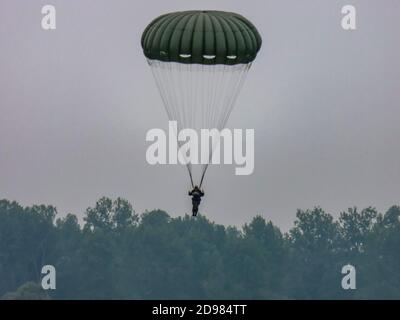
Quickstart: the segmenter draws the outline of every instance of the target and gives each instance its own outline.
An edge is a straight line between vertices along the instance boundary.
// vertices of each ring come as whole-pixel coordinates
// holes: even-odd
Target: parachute
[[[202,129],[215,129],[222,130],[225,126],[250,67],[261,47],[261,37],[253,24],[241,15],[235,13],[219,11],[182,11],[162,15],[152,21],[143,32],[141,43],[144,54],[152,71],[170,121],[177,121],[178,132],[183,129],[190,128],[198,132]],[[209,163],[193,164],[189,162],[187,166],[192,188],[196,186],[201,188]],[[213,150],[210,150],[210,159]]]

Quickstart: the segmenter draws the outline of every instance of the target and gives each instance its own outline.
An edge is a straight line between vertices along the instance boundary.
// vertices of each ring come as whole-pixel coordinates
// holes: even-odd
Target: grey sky
[[[210,1],[206,0],[133,1],[125,0],[22,1],[0,0],[0,197],[18,201],[24,205],[44,203],[57,205],[60,215],[70,212],[80,215],[101,196],[124,197],[131,201],[136,211],[141,212],[145,209],[162,208],[174,216],[190,212],[190,199],[186,195],[189,186],[187,172],[183,166],[149,166],[145,159],[145,133],[152,128],[167,128],[167,117],[150,70],[141,52],[140,37],[145,26],[155,17],[165,12],[190,9],[216,9],[239,12],[255,23],[263,38],[263,46],[242,90],[228,124],[228,128],[255,128],[255,173],[250,176],[234,176],[234,166],[214,166],[209,169],[204,186],[207,194],[200,209],[211,219],[219,223],[240,225],[259,213],[285,229],[292,225],[297,208],[311,208],[317,204],[334,214],[353,206],[375,206],[381,211],[399,202],[400,167],[400,89],[400,46],[399,42],[400,18],[400,2],[396,0],[333,1],[329,0]],[[357,30],[349,32],[340,28],[341,6],[352,3],[357,9]],[[41,6],[52,3],[57,8],[57,31],[41,30]]]

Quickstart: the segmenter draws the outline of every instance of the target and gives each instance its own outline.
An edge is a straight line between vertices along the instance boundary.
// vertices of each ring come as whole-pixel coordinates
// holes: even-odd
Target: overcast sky
[[[152,19],[165,12],[190,9],[216,9],[241,13],[255,24],[263,38],[263,46],[250,72],[227,126],[231,128],[255,128],[255,172],[249,176],[236,176],[232,165],[210,167],[204,186],[206,194],[200,210],[212,220],[223,224],[240,225],[259,213],[285,229],[292,226],[297,208],[311,208],[318,205],[335,214],[352,206],[373,206],[382,211],[399,202],[400,192],[400,76],[400,2],[396,0],[331,1],[325,0],[194,1],[190,0],[148,1],[114,0],[26,1],[0,0],[0,197],[18,201],[23,205],[54,204],[61,216],[71,212],[79,216],[101,196],[124,197],[132,202],[136,212],[161,207],[174,217],[191,211],[190,199],[187,195],[189,183],[186,169],[180,165],[151,166],[146,163],[146,132],[153,128],[168,129],[167,117],[150,70],[142,53],[140,39],[142,31]],[[357,31],[344,31],[341,27],[341,6],[352,3],[357,8]],[[46,4],[54,4],[57,11],[57,28],[54,32],[41,30],[41,7]]]

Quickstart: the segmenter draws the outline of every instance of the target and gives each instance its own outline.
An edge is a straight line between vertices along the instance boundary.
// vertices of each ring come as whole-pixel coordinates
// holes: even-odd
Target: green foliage
[[[188,216],[173,218],[160,209],[137,215],[128,201],[120,198],[113,200],[102,197],[93,207],[86,210],[83,226],[79,224],[77,217],[71,214],[56,220],[56,209],[51,206],[36,206],[23,208],[18,203],[0,200],[0,295],[4,299],[159,299],[300,299],[400,298],[400,207],[394,206],[384,214],[379,214],[373,207],[362,210],[351,208],[341,214],[337,220],[320,208],[309,210],[298,210],[294,227],[284,234],[271,222],[258,215],[240,230],[234,227],[225,227],[211,222],[202,215],[194,219]],[[38,284],[41,280],[41,267],[46,264],[55,265],[57,273],[57,290],[43,291]],[[348,263],[355,265],[357,272],[357,290],[344,291],[341,287],[341,268]]]
[[[15,292],[11,292],[6,294],[2,297],[2,299],[7,300],[49,300],[49,296],[46,294],[45,290],[42,289],[41,286],[33,282],[27,282],[18,288]]]

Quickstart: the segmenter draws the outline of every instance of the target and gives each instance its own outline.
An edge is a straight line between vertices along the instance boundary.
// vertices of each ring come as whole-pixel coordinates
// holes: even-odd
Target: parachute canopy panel
[[[149,59],[167,62],[175,62],[189,64],[200,64],[213,65],[222,64],[227,65],[244,64],[252,62],[260,49],[262,41],[260,35],[254,25],[244,17],[235,13],[219,11],[185,11],[165,14],[152,21],[146,28],[142,36],[141,42],[144,54]]]

